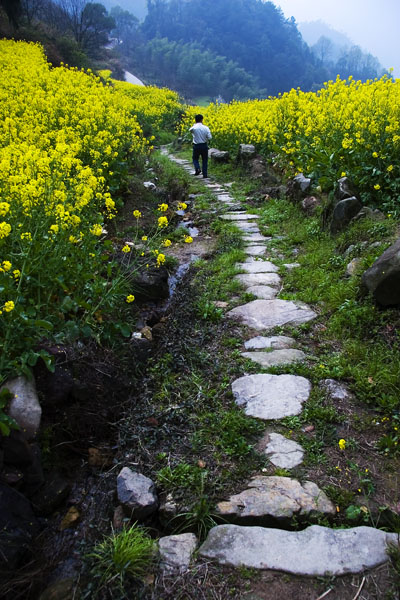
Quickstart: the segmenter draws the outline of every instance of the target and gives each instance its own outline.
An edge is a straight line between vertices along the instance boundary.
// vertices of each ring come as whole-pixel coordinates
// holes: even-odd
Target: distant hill
[[[329,38],[334,44],[341,47],[346,46],[348,47],[354,45],[353,41],[344,33],[339,32],[321,20],[299,23],[298,28],[301,33],[303,38],[307,43],[310,46],[314,45],[319,39],[322,36]]]

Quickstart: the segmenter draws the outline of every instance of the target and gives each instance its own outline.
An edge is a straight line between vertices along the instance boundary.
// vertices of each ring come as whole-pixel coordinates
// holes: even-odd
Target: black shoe
[[[196,170],[194,174],[196,176],[200,175],[201,174],[201,170]]]

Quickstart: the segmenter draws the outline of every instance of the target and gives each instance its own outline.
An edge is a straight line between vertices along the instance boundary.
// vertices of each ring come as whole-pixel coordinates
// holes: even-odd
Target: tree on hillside
[[[8,18],[11,25],[16,29],[19,27],[19,21],[21,14],[21,0],[0,0],[0,6],[2,6]]]
[[[330,63],[333,55],[334,44],[329,38],[325,36],[321,36],[315,44],[311,48],[312,51],[321,62],[324,65]]]
[[[132,14],[128,11],[124,10],[119,6],[114,6],[110,11],[110,15],[114,20],[115,26],[111,32],[112,37],[116,39],[119,44],[124,44],[128,51],[135,43],[135,41],[138,36],[138,30],[139,20]]]
[[[68,26],[79,47],[90,55],[94,55],[98,52],[100,48],[107,44],[111,30],[115,27],[115,22],[113,18],[108,15],[105,7],[99,3],[87,3],[86,0],[60,0],[59,4],[68,18]]]
[[[269,95],[295,87],[305,80],[309,80],[309,86],[314,82],[312,74],[315,67],[315,59],[302,39],[294,19],[286,20],[281,10],[271,2],[259,0],[203,0],[200,6],[196,0],[148,0],[148,14],[142,26],[142,30],[147,39],[163,38],[182,43],[197,44],[202,48],[233,61],[239,66],[259,79],[262,86],[267,88]]]

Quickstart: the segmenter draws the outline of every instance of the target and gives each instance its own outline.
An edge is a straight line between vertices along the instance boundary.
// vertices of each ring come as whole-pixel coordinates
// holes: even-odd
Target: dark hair
[[[195,119],[196,123],[201,122],[203,119],[203,115],[199,114],[197,114],[196,116],[195,114]]]

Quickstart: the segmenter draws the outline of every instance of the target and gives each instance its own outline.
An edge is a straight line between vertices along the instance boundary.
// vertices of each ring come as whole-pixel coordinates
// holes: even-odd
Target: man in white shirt
[[[198,114],[195,117],[195,124],[190,129],[193,139],[193,153],[192,158],[195,171],[194,175],[200,175],[201,171],[203,174],[203,178],[207,178],[208,156],[208,146],[207,142],[212,138],[210,129],[202,123],[204,115]],[[202,171],[200,168],[199,159],[200,155],[202,159]]]

